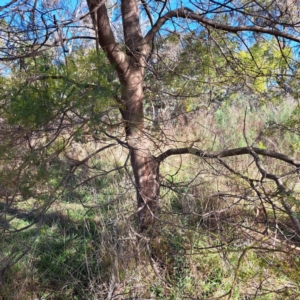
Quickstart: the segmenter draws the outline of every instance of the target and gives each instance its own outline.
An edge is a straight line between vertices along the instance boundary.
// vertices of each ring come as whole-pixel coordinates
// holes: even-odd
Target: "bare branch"
[[[261,26],[232,26],[216,22],[203,16],[193,12],[189,9],[185,8],[181,8],[179,9],[170,11],[160,18],[157,21],[152,28],[145,37],[145,41],[149,42],[153,39],[155,35],[165,23],[169,20],[173,18],[184,18],[192,20],[197,21],[203,25],[211,27],[217,29],[233,33],[236,33],[244,31],[250,32],[270,34],[271,35],[288,39],[296,42],[300,42],[300,37],[295,36],[279,30],[266,28]]]
[[[146,0],[141,0],[143,6],[148,17],[149,21],[151,25],[152,28],[153,26],[153,22],[151,14],[149,10],[149,8],[146,2],[144,1]]]
[[[7,8],[19,0],[12,0],[12,1],[3,6],[0,6],[0,11],[1,11]]]
[[[174,155],[186,154],[190,154],[198,156],[204,158],[220,158],[236,156],[248,154],[251,155],[251,151],[255,152],[255,153],[260,155],[277,159],[283,161],[292,165],[298,168],[300,167],[300,161],[286,155],[276,152],[268,150],[264,150],[259,148],[252,148],[251,150],[247,147],[237,148],[228,150],[212,152],[208,152],[194,148],[186,147],[187,148],[170,149],[161,154],[156,158],[159,163],[166,159],[168,157]]]

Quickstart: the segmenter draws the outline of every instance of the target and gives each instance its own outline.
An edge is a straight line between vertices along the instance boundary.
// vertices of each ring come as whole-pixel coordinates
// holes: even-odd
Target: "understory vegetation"
[[[66,182],[55,201],[48,196],[46,185],[41,192],[52,204],[43,212],[42,219],[26,230],[17,230],[30,225],[37,214],[30,212],[39,200],[31,197],[24,201],[11,204],[0,224],[6,230],[7,238],[1,239],[1,252],[19,256],[34,239],[29,252],[7,271],[0,293],[3,299],[205,299],[225,296],[234,299],[295,299],[299,297],[300,267],[299,255],[300,242],[289,217],[282,209],[281,198],[288,202],[297,215],[299,208],[300,181],[297,174],[289,175],[284,181],[289,190],[284,194],[275,193],[272,181],[267,181],[254,189],[238,175],[228,171],[221,162],[184,155],[166,160],[161,167],[162,189],[161,211],[158,221],[159,235],[152,239],[138,231],[136,220],[135,191],[131,173],[128,169],[127,152],[119,144],[95,156],[88,164],[79,166]],[[175,133],[171,142],[178,145],[200,138],[202,147],[209,149],[221,149],[223,144],[245,146],[245,135],[260,147],[271,147],[294,156],[299,154],[299,135],[279,126],[291,120],[296,104],[266,105],[251,111],[246,110],[248,104],[241,102],[215,108],[209,119],[205,110],[186,113],[187,123],[183,128],[173,120],[165,125],[166,129]],[[59,174],[71,167],[74,159],[70,154],[86,156],[105,144],[97,144],[87,141],[75,142],[65,149],[50,167],[51,173],[49,181],[53,185],[58,184]],[[238,172],[256,179],[260,177],[250,157],[241,156],[223,160]],[[271,158],[267,158],[272,166],[271,172],[285,171],[287,167],[282,163],[273,164]],[[113,164],[116,169],[103,176],[92,179],[94,168],[105,173]],[[256,140],[263,129],[268,133],[262,139]],[[6,204],[2,199],[1,204],[3,210]]]

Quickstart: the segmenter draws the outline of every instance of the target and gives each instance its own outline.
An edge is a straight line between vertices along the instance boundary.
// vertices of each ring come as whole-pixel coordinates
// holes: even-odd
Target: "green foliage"
[[[40,85],[31,87],[27,86],[19,90],[14,89],[9,110],[11,114],[9,119],[11,124],[19,123],[24,126],[28,126],[33,125],[37,127],[47,123],[58,113],[62,112],[65,107],[62,105],[61,101],[56,102],[57,98],[52,94],[51,89],[52,87],[54,87],[47,83],[43,86]]]
[[[223,102],[231,103],[248,99],[252,106],[263,106],[270,102],[278,104],[284,99],[286,87],[292,84],[291,70],[295,64],[292,48],[287,45],[282,49],[275,39],[254,42],[246,47],[240,40],[225,33],[210,33],[213,38],[208,40],[205,32],[191,32],[187,34],[183,34],[179,37],[171,34],[164,39],[162,44],[158,46],[161,54],[160,60],[155,65],[155,75],[152,79],[151,74],[146,77],[147,84],[152,87],[146,96],[152,100],[159,101],[176,113],[193,111],[203,107],[209,109],[210,104],[219,107]],[[158,83],[156,79],[159,73],[160,79]],[[174,96],[169,101],[170,94]]]
[[[10,85],[10,92],[7,87],[5,92],[10,94],[10,99],[5,108],[4,106],[6,116],[11,124],[19,124],[26,127],[33,127],[37,128],[45,125],[69,110],[75,110],[79,115],[94,118],[113,104],[112,96],[116,87],[113,81],[115,77],[112,67],[107,63],[103,53],[90,52],[79,51],[68,58],[68,64],[65,66],[60,64],[56,65],[48,58],[44,57],[37,59],[26,58],[23,62],[23,67],[26,71],[15,69],[11,79],[14,83]]]
[[[273,38],[272,40],[267,40],[260,42],[255,43],[247,52],[247,50],[241,51],[237,53],[237,58],[239,62],[238,67],[241,72],[245,73],[250,81],[254,91],[257,93],[264,93],[275,84],[277,80],[281,80],[280,84],[285,84],[282,80],[286,80],[285,75],[288,72],[289,64],[292,58],[292,49],[288,47],[281,49],[277,46],[276,48],[276,42]]]
[[[288,117],[288,118],[284,120],[283,125],[286,126],[292,131],[296,133],[299,133],[300,131],[300,107],[298,106],[297,106]]]

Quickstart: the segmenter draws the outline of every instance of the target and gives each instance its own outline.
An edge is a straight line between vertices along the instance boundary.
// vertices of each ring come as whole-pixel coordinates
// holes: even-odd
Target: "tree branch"
[[[168,157],[174,155],[186,154],[190,154],[198,156],[204,158],[211,158],[213,159],[236,156],[248,154],[251,155],[252,151],[259,155],[274,158],[283,161],[292,165],[296,167],[296,168],[300,168],[300,161],[286,155],[277,152],[255,148],[249,149],[249,147],[245,147],[232,149],[228,150],[212,152],[206,152],[202,150],[196,149],[197,148],[185,147],[187,148],[170,149],[156,157],[157,161],[160,163]]]
[[[123,22],[123,28],[125,40],[126,50],[127,54],[132,55],[143,50],[138,48],[142,39],[142,35],[141,28],[139,22],[139,15],[138,0],[122,0],[121,3],[122,18]]]
[[[146,0],[141,0],[141,2],[144,8],[149,20],[151,27],[153,27],[153,22],[152,17],[147,4],[145,1]]]
[[[145,37],[145,41],[149,43],[153,39],[155,35],[165,23],[169,20],[173,18],[184,18],[192,20],[197,21],[203,25],[229,32],[233,33],[237,33],[243,31],[244,31],[269,34],[275,36],[285,38],[296,42],[300,42],[300,38],[290,34],[274,29],[269,29],[264,27],[258,26],[233,26],[220,23],[214,21],[203,16],[193,12],[187,8],[182,8],[170,11],[160,18],[157,21]]]
[[[0,11],[1,11],[7,8],[19,0],[14,0],[12,1],[11,1],[5,5],[1,6],[0,7]]]
[[[111,64],[115,65],[116,71],[119,73],[124,74],[128,70],[129,66],[128,58],[126,54],[121,50],[118,44],[115,39],[115,37],[111,28],[106,6],[104,5],[105,1],[93,0],[87,0],[88,6],[92,16],[94,24],[97,29],[98,33],[98,41],[103,51],[107,53],[107,56]]]

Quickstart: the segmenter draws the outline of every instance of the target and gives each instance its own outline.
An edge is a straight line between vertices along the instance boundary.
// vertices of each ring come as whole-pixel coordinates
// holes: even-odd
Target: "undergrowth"
[[[236,170],[236,174],[228,171],[223,164],[188,156],[166,160],[161,167],[161,212],[157,222],[157,233],[154,237],[139,233],[136,218],[135,195],[131,172],[126,165],[127,155],[119,146],[94,158],[87,164],[78,165],[76,170],[64,182],[54,200],[50,197],[43,210],[33,210],[41,198],[28,197],[26,201],[16,202],[8,207],[6,199],[1,200],[1,210],[5,212],[1,216],[2,237],[1,242],[2,266],[12,258],[17,258],[14,265],[6,269],[1,283],[0,296],[4,300],[50,299],[214,299],[219,296],[225,299],[296,299],[300,297],[300,262],[298,257],[300,241],[293,230],[293,225],[280,205],[283,197],[297,215],[299,211],[299,187],[293,182],[298,179],[293,175],[284,179],[289,192],[280,195],[271,182],[253,187],[237,173],[258,179],[259,175],[251,158],[247,157],[229,158],[223,160]],[[221,150],[226,147],[247,145],[245,131],[249,143],[295,156],[299,155],[299,137],[297,133],[279,128],[277,124],[286,122],[293,111],[286,109],[274,116],[267,107],[245,115],[245,108],[236,106],[233,117],[225,106],[218,108],[214,117],[206,118],[206,126],[199,126],[204,112],[193,113],[188,126],[181,131],[177,130],[172,142],[178,146],[193,143],[194,147],[211,150]],[[61,155],[51,167],[52,173],[50,180],[53,186],[59,186],[63,169],[72,167],[72,159]],[[270,163],[271,172],[286,171],[286,165]],[[84,146],[76,143],[77,150],[85,151]],[[96,169],[102,176],[94,176]],[[271,161],[264,158],[264,163]]]

